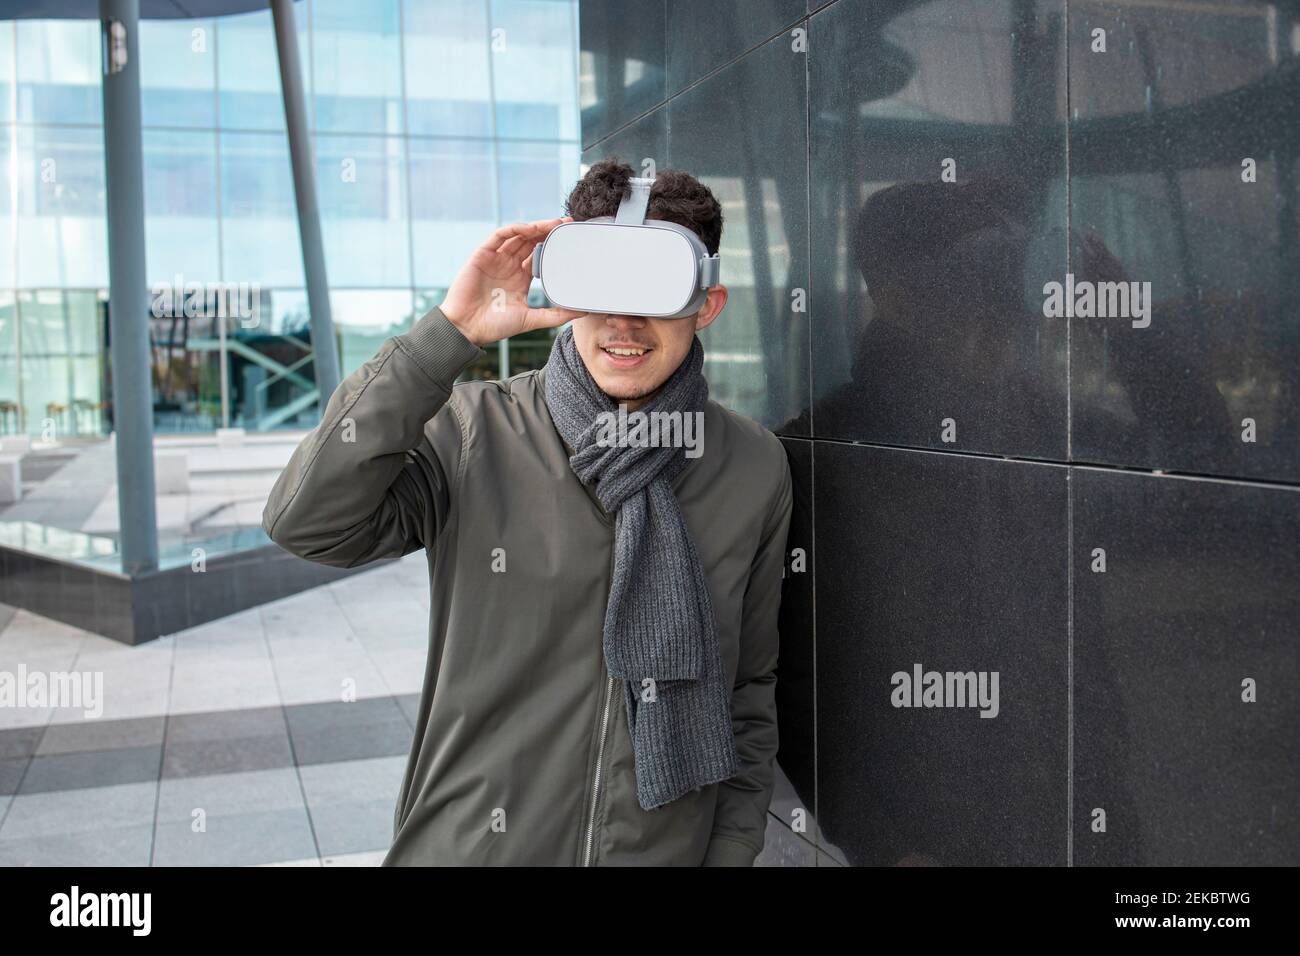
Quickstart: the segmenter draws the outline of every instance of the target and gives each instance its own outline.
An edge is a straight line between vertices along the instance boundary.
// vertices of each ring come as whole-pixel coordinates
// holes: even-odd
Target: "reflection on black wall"
[[[783,435],[798,487],[790,547],[807,549],[807,570],[786,577],[782,616],[780,783],[765,862],[836,864],[1300,864],[1300,560],[1300,217],[1296,202],[1300,128],[1300,3],[1037,0],[682,0],[582,2],[584,162],[615,155],[640,168],[686,168],[709,184],[724,204],[723,279],[732,294],[726,313],[704,335],[712,395]],[[946,692],[899,707],[897,675],[998,675],[996,718]]]

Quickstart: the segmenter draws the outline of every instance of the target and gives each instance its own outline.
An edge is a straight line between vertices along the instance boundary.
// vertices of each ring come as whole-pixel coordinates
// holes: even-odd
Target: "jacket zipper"
[[[609,721],[613,696],[617,681],[614,677],[607,675],[606,696],[602,718],[601,734],[593,777],[593,791],[586,837],[583,866],[590,866],[592,861],[595,818],[599,801],[605,743],[608,735]],[[584,489],[588,492],[601,515],[609,520],[612,526],[612,517],[605,512],[599,501],[584,484]],[[614,549],[611,543],[609,566],[609,573],[611,582],[614,568]],[[603,644],[603,632],[600,638]]]
[[[583,866],[590,866],[592,857],[595,818],[599,799],[601,781],[603,757],[611,707],[616,681],[614,677],[608,677],[606,698],[602,720],[602,728],[593,782],[593,792],[587,831],[584,861]]]

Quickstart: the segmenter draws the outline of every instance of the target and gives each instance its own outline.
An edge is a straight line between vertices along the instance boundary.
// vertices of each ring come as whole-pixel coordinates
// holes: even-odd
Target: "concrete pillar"
[[[293,0],[270,0],[274,25],[289,144],[310,317],[315,380],[320,393],[320,405],[322,409],[341,379],[334,335],[315,181],[313,152],[308,127]]]
[[[155,569],[158,563],[152,423],[151,359],[149,345],[149,292],[146,279],[139,48],[139,0],[100,0],[103,66],[102,89],[109,277],[112,383],[121,553],[124,573],[132,574]]]

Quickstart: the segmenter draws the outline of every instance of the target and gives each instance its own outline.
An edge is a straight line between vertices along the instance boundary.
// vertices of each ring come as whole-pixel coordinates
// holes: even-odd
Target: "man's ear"
[[[713,322],[723,310],[728,300],[728,291],[726,285],[716,285],[709,289],[706,300],[696,317],[696,332],[701,331]]]

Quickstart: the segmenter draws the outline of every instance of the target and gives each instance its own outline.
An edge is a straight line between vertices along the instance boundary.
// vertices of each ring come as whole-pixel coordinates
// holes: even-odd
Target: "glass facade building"
[[[344,375],[438,301],[468,252],[501,222],[556,216],[579,170],[576,3],[571,0],[371,0],[301,0],[296,9],[335,331]],[[306,291],[270,10],[212,20],[148,20],[140,25],[148,283],[154,288],[195,283],[247,287],[258,303],[256,324],[172,313],[150,319],[156,430],[210,430],[225,423],[253,430],[311,426],[315,418]],[[0,434],[100,435],[111,428],[111,373],[107,344],[108,270],[98,22],[20,20],[0,22]],[[543,362],[549,338],[515,340],[469,374],[493,376]],[[225,339],[226,404],[223,411],[222,339]]]

